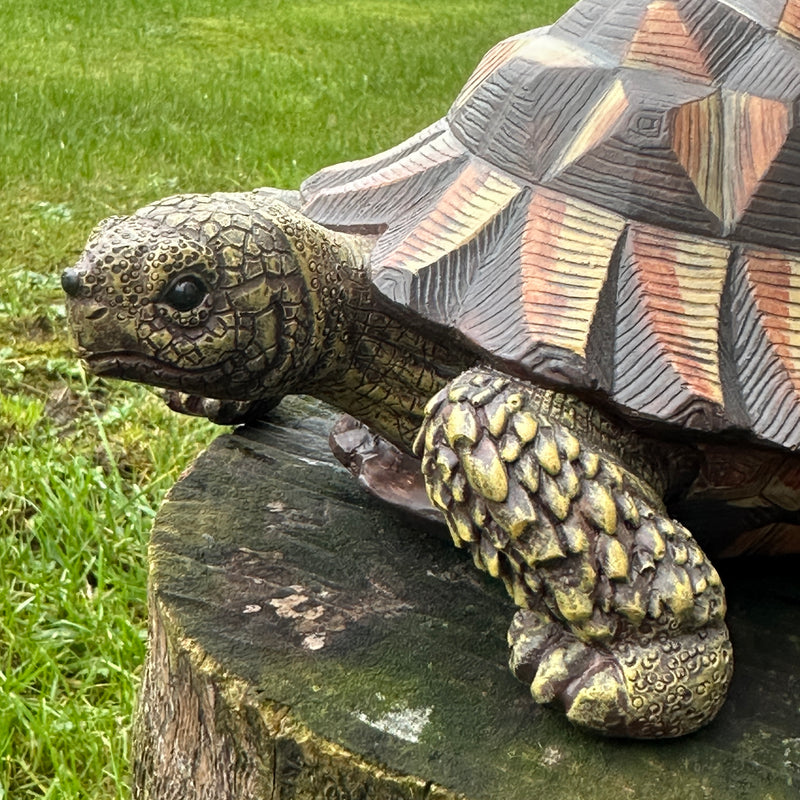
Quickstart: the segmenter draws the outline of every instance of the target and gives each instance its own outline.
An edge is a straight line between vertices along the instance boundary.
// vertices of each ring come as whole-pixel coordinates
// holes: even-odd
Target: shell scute
[[[648,420],[706,433],[726,432],[789,450],[800,450],[800,38],[800,0],[581,0],[553,25],[500,42],[480,63],[445,118],[386,154],[324,170],[304,183],[305,212],[320,224],[376,235],[369,265],[377,291],[441,328],[443,337],[455,330],[490,362],[514,365],[531,379],[599,394],[632,420]]]

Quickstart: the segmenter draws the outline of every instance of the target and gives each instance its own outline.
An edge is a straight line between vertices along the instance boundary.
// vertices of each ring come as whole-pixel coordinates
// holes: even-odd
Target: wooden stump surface
[[[134,730],[134,797],[154,800],[252,798],[341,800],[466,797],[471,800],[652,798],[790,799],[800,796],[800,561],[793,558],[719,565],[727,586],[737,667],[729,700],[713,725],[683,740],[648,743],[601,739],[575,730],[558,711],[538,707],[507,669],[505,634],[514,610],[501,585],[476,570],[467,554],[454,548],[448,537],[413,523],[366,495],[328,452],[327,432],[334,417],[321,405],[298,398],[283,404],[275,420],[219,437],[173,487],[155,522],[150,548],[150,647]]]

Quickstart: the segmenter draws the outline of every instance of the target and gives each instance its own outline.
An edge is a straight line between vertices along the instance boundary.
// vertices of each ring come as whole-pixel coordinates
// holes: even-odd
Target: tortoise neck
[[[315,395],[357,418],[371,429],[407,452],[411,452],[414,439],[422,422],[427,401],[451,380],[475,362],[456,350],[417,333],[413,327],[406,326],[390,315],[370,309],[355,309],[350,320],[350,347],[336,374],[317,387]]]
[[[458,345],[425,333],[421,322],[405,309],[393,305],[376,290],[369,277],[367,264],[371,242],[363,237],[334,233],[332,237],[339,260],[338,270],[329,270],[326,282],[314,289],[330,300],[325,307],[324,343],[313,381],[303,391],[335,406],[358,419],[371,429],[407,452],[411,452],[413,441],[420,426],[428,400],[447,383],[476,361],[475,355]]]

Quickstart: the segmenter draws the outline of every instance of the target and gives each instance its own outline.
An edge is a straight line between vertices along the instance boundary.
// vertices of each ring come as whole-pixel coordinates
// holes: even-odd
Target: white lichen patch
[[[556,765],[562,761],[565,755],[557,748],[553,746],[548,746],[543,750],[540,761],[544,766],[551,767]]]
[[[418,743],[423,732],[428,723],[433,709],[429,707],[422,708],[396,708],[373,720],[361,711],[353,714],[358,720],[375,729],[412,743]]]
[[[290,619],[303,619],[307,621],[312,621],[317,619],[324,614],[324,607],[320,605],[315,605],[305,609],[299,610],[296,608],[310,600],[306,594],[293,594],[286,597],[280,598],[274,598],[270,601],[270,605],[274,608],[279,616]]]
[[[784,747],[784,767],[791,772],[796,773],[800,773],[800,738],[788,738],[781,741]]]
[[[326,640],[326,636],[324,632],[319,633],[314,633],[305,636],[302,643],[303,647],[313,651],[321,649],[325,646]]]
[[[288,622],[288,626],[303,648],[310,651],[319,650],[330,645],[338,633],[345,631],[350,623],[367,617],[382,616],[396,613],[407,606],[401,602],[388,590],[370,580],[370,590],[356,602],[342,603],[342,598],[337,590],[327,587],[293,584],[281,587],[281,596],[271,598],[265,604],[267,612],[272,612],[279,618]]]
[[[244,607],[243,614],[251,614],[260,612],[263,608],[257,604],[249,604]]]
[[[294,631],[302,637],[301,643],[303,648],[312,651],[320,650],[327,644],[327,630],[340,630],[344,629],[343,621],[326,616],[326,606],[315,602],[311,592],[305,592],[301,586],[291,586],[293,593],[284,597],[274,598],[269,601],[269,605],[273,608],[278,616],[291,621]]]

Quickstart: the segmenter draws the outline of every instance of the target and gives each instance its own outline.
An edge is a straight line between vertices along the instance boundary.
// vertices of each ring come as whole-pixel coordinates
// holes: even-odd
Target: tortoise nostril
[[[86,315],[86,319],[92,321],[98,320],[103,317],[107,313],[108,309],[104,307],[99,307],[90,313]]]
[[[75,297],[79,293],[81,286],[80,277],[78,271],[72,268],[68,268],[61,274],[61,285],[66,294],[71,297]]]

